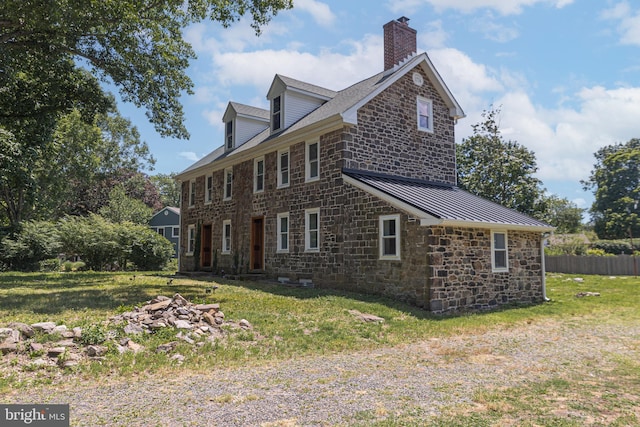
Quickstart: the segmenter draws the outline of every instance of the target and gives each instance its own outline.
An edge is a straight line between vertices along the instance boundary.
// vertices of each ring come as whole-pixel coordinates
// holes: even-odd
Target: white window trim
[[[172,228],[172,237],[175,238],[179,237],[180,229],[180,227],[174,226]]]
[[[284,126],[283,124],[284,108],[284,95],[278,95],[271,100],[271,128],[272,132],[278,132],[282,130]],[[274,117],[276,113],[274,109],[275,100],[279,97],[280,107],[278,112],[279,116],[278,126],[276,129],[274,126]]]
[[[195,248],[195,224],[190,224],[189,226],[188,224],[187,241],[187,250],[186,255],[189,256],[193,256]],[[192,234],[190,233],[193,233],[193,239],[191,238]]]
[[[319,252],[320,248],[320,208],[315,208],[313,209],[309,209],[305,210],[305,252]],[[309,219],[312,214],[317,214],[317,247],[310,247],[310,232],[312,231],[309,227]]]
[[[400,220],[400,214],[394,214],[392,215],[383,215],[379,217],[379,245],[380,249],[379,254],[381,260],[401,260],[401,243]],[[396,233],[395,237],[396,243],[396,255],[385,255],[384,252],[384,222],[390,220],[395,221],[396,225],[395,229]]]
[[[196,191],[196,183],[195,179],[193,179],[189,181],[188,194],[189,205],[189,209],[195,206]]]
[[[416,112],[417,126],[418,130],[427,132],[432,133],[434,132],[434,128],[433,105],[433,101],[424,97],[418,96],[416,103]],[[425,103],[428,105],[429,115],[428,117],[429,119],[428,127],[422,127],[420,124],[420,103]]]
[[[282,150],[277,151],[277,188],[285,188],[290,186],[291,178],[291,156],[289,148]],[[286,153],[287,155],[287,165],[288,169],[287,171],[288,179],[287,183],[282,183],[281,156]]]
[[[254,193],[260,193],[264,192],[266,179],[265,181],[265,162],[264,157],[265,156],[254,159]],[[259,162],[262,162],[262,189],[258,189],[258,166]]]
[[[232,199],[233,191],[233,167],[229,167],[229,168],[224,169],[224,181],[223,200],[227,201]],[[229,171],[231,174],[231,182],[229,182]],[[227,190],[229,187],[229,194],[227,194]]]
[[[305,149],[305,182],[311,182],[316,181],[320,179],[320,146],[319,139],[315,139],[310,141],[306,142]],[[309,147],[314,144],[317,144],[317,158],[316,160],[318,165],[317,170],[318,175],[314,177],[310,176],[311,172],[310,151]]]
[[[506,230],[491,230],[491,256],[492,272],[509,272],[509,264],[508,241],[508,235]],[[497,267],[495,264],[495,254],[497,250],[504,251],[505,253],[505,262],[506,266],[502,267]],[[505,240],[505,249],[496,249],[494,244],[495,240],[494,235],[497,234],[504,234]]]
[[[213,197],[213,174],[207,174],[209,175],[205,175],[205,196],[204,203],[209,205],[212,201]],[[209,187],[209,182],[211,182],[211,187]]]
[[[232,232],[231,227],[231,220],[224,220],[223,222],[222,233],[222,246],[221,253],[224,254],[230,254],[232,249],[231,236]],[[227,224],[229,227],[229,236],[227,236]],[[229,241],[229,245],[227,248],[226,245],[227,237]]]
[[[231,121],[225,123],[225,151],[227,151],[231,150],[236,147],[235,146],[235,121],[231,120]],[[231,123],[231,131],[229,134],[228,131],[228,123]],[[228,143],[231,142],[231,144]],[[230,139],[228,138],[231,137]]]
[[[290,217],[288,212],[282,213],[277,214],[277,253],[289,253],[290,241],[289,241],[291,225],[290,222]],[[281,218],[287,218],[287,230],[286,234],[287,240],[287,248],[283,248],[281,242],[282,244],[281,234],[282,236],[281,223]]]

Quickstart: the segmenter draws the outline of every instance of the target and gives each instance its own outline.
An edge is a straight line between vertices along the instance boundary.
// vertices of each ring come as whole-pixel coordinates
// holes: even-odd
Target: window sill
[[[386,255],[388,256],[380,256],[379,260],[388,261],[401,261],[401,257],[399,256],[390,256]]]

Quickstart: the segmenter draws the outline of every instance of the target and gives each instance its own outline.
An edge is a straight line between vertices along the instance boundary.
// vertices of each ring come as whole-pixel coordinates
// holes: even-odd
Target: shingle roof
[[[295,88],[305,92],[307,92],[322,96],[328,98],[332,98],[336,95],[335,91],[305,82],[298,80],[278,74],[277,75],[287,87]]]
[[[230,102],[231,106],[233,107],[237,114],[248,116],[255,117],[268,120],[270,116],[270,112],[269,110],[243,104],[235,102]]]
[[[360,103],[382,91],[390,82],[422,63],[431,64],[425,52],[409,59],[391,72],[381,72],[342,90],[336,92],[331,90],[280,75],[275,76],[288,86],[329,98],[329,100],[284,130],[273,134],[267,129],[232,151],[225,151],[223,146],[210,153],[178,174],[179,180],[181,175],[194,171],[203,166],[241,153],[256,146],[267,143],[275,139],[297,132],[306,127],[334,117],[342,116],[340,120],[348,121]],[[463,114],[457,103],[445,87],[445,91],[455,107],[456,114]],[[439,84],[444,84],[437,75]]]
[[[551,226],[521,213],[474,195],[455,186],[402,177],[380,174],[364,171],[344,169],[344,174],[403,203],[411,206],[440,221],[444,225],[451,223],[488,224],[505,226],[507,228],[524,228],[539,229],[539,231],[549,231],[553,229]]]

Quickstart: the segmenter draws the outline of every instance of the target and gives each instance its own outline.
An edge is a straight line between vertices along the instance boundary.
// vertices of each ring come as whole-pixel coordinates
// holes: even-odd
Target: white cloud
[[[193,152],[181,152],[180,151],[179,156],[184,158],[188,160],[193,162],[197,161],[204,156],[199,156]]]
[[[623,1],[613,6],[612,8],[604,10],[601,15],[605,19],[619,21],[617,29],[620,35],[620,43],[628,45],[635,45],[640,46],[640,9],[636,11],[632,11],[631,7],[627,1]]]
[[[312,15],[313,18],[316,23],[322,26],[328,27],[332,25],[336,18],[329,6],[325,3],[314,0],[296,0],[294,6],[296,10],[301,10],[307,12]]]
[[[423,46],[427,49],[432,49],[441,48],[445,46],[449,35],[443,28],[442,21],[437,19],[436,21],[432,21],[427,24],[424,30],[418,31],[418,43]]]
[[[217,55],[214,59],[215,72],[220,82],[226,85],[252,85],[265,94],[275,74],[281,74],[335,90],[341,89],[371,75],[371,70],[381,71],[383,67],[382,50],[382,38],[377,36],[367,36],[364,40],[346,42],[351,48],[349,53],[343,54],[325,50],[316,55],[310,53],[292,50],[261,50],[249,52],[230,52]]]
[[[489,9],[494,10],[503,15],[521,14],[525,7],[530,7],[539,3],[551,5],[560,8],[571,4],[575,0],[391,0],[388,4],[391,11],[395,13],[408,13],[415,12],[420,6],[428,4],[440,12],[447,9],[452,9],[467,13],[482,9]]]
[[[478,18],[473,21],[473,30],[482,34],[487,39],[501,43],[504,43],[513,40],[519,36],[519,32],[516,28],[507,26],[496,22],[492,13],[487,13],[483,16]]]
[[[588,177],[594,162],[593,153],[603,146],[626,141],[635,136],[637,128],[637,117],[640,117],[640,88],[630,88],[608,89],[597,86],[583,89],[573,95],[577,108],[567,108],[547,109],[534,105],[526,93],[517,91],[505,93],[495,104],[502,106],[501,127],[505,138],[517,141],[536,153],[539,167],[539,177],[543,180],[572,180],[576,182]]]
[[[466,54],[456,49],[450,48],[430,50],[428,55],[453,95],[468,115],[474,111],[479,111],[489,106],[485,99],[496,93],[501,93],[504,88],[500,81],[496,78],[496,73],[484,65],[476,63]]]

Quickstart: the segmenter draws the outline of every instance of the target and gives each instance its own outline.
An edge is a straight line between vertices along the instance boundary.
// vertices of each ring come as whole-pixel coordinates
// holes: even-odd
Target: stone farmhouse
[[[468,193],[456,187],[454,124],[465,115],[426,54],[416,54],[416,32],[403,16],[384,25],[384,71],[337,92],[276,74],[267,94],[271,109],[267,110],[230,102],[222,119],[225,124],[222,146],[177,175],[182,185],[180,271],[198,271],[258,273],[283,281],[390,296],[437,313],[487,309],[510,303],[535,303],[545,300],[543,240],[553,227]]]

